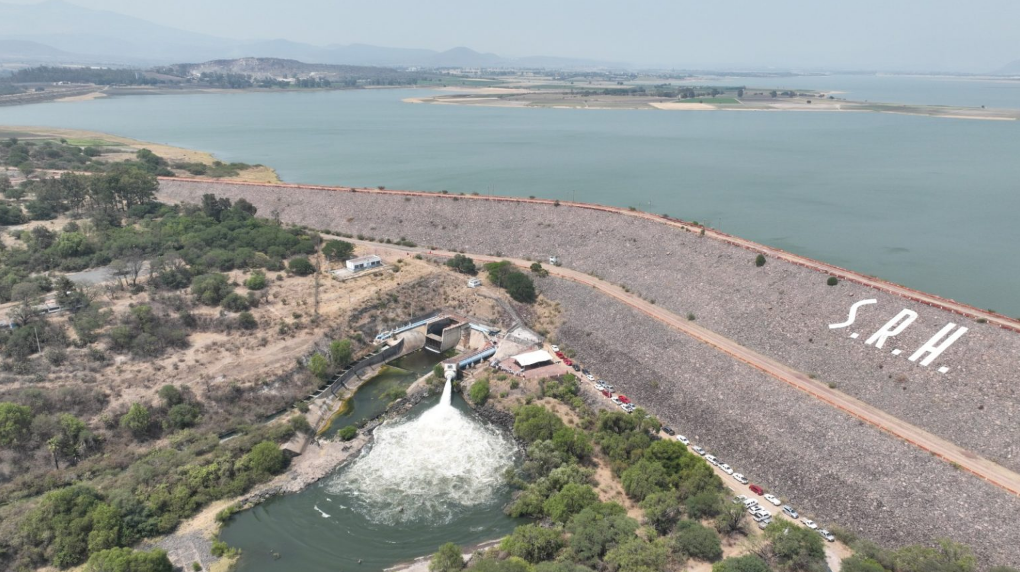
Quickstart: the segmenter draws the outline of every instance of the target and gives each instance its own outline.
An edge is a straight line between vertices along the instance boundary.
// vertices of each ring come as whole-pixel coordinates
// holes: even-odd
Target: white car
[[[705,456],[706,454],[705,450],[699,446],[696,445],[692,447],[692,450],[696,453],[702,456]]]
[[[740,483],[745,485],[749,483],[749,480],[743,475],[739,473],[733,473],[732,478]]]
[[[551,348],[553,352],[557,352],[561,350],[560,349],[559,346],[555,345],[551,345]]]
[[[761,510],[763,511],[759,511],[753,515],[753,519],[757,522],[770,521],[771,519],[771,514],[767,511]]]
[[[613,403],[619,406],[622,406],[623,404],[621,400],[617,397],[613,397],[612,400]]]
[[[602,382],[605,389],[611,392],[615,392],[615,387],[610,384],[603,381]]]
[[[835,542],[835,537],[828,531],[824,529],[821,529],[817,531],[823,538],[829,542]]]
[[[728,464],[724,463],[723,463],[719,465],[720,469],[728,475],[732,475],[733,474],[733,470]]]
[[[735,497],[734,498],[732,502],[735,504],[741,504],[748,500],[746,496],[744,495],[739,495]]]
[[[677,435],[676,438],[677,440],[685,445],[690,445],[690,443],[689,439],[682,435]]]
[[[711,455],[707,455],[705,458],[709,463],[715,466],[719,466],[719,462],[718,460],[715,456]]]
[[[805,517],[801,519],[801,522],[808,528],[812,530],[816,530],[817,528],[817,524],[813,521]]]
[[[588,381],[594,381],[595,379],[595,378],[592,374],[589,373],[584,375]]]
[[[758,503],[756,499],[751,498],[743,501],[745,508],[752,509],[752,507],[757,507]]]
[[[796,519],[800,516],[793,507],[789,505],[784,505],[782,508],[783,512],[791,518]]]
[[[631,403],[627,403],[622,406],[623,409],[629,413],[632,413],[636,408],[637,407],[633,404]]]
[[[764,496],[765,500],[769,501],[771,503],[776,506],[780,506],[781,502],[778,498],[771,494],[765,494]]]

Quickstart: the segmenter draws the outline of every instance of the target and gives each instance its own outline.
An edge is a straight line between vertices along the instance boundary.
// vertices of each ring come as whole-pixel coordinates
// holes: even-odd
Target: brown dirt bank
[[[432,196],[404,196],[382,193],[341,193],[327,190],[163,180],[161,194],[165,200],[196,201],[205,193],[248,198],[265,214],[276,210],[283,220],[354,234],[393,238],[405,237],[423,245],[536,259],[557,253],[566,265],[624,285],[676,313],[693,313],[699,323],[741,344],[837,385],[838,389],[1012,469],[1020,469],[1020,399],[1017,395],[1015,364],[1020,356],[1020,335],[848,281],[831,288],[819,271],[772,258],[763,268],[754,267],[752,253],[721,241],[708,239],[650,219],[572,207]],[[909,362],[906,358],[951,320],[971,329],[928,368]],[[918,313],[917,321],[880,350],[863,341],[905,307]],[[878,302],[862,308],[853,327],[830,330],[828,324],[845,321],[851,303],[870,298]],[[890,353],[892,349],[904,349],[899,357]],[[944,375],[936,369],[944,365],[950,368]]]
[[[593,372],[612,381],[615,388],[712,453],[823,525],[838,524],[886,546],[929,542],[945,536],[972,545],[984,566],[1020,562],[1020,530],[1008,524],[1020,508],[1020,500],[871,426],[867,425],[720,353],[588,287],[564,280],[548,278],[539,280],[540,293],[564,307],[564,324],[559,333],[560,344],[570,346]]]

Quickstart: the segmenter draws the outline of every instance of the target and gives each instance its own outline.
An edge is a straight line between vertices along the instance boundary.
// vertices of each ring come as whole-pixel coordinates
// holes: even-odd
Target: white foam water
[[[337,474],[327,486],[329,493],[347,493],[355,502],[353,506],[371,520],[379,523],[392,524],[418,521],[438,524],[450,522],[456,515],[459,507],[476,505],[491,501],[502,483],[505,470],[513,464],[514,446],[501,432],[471,418],[451,405],[451,382],[447,380],[440,402],[413,420],[384,425],[376,429],[374,446],[346,469]]]

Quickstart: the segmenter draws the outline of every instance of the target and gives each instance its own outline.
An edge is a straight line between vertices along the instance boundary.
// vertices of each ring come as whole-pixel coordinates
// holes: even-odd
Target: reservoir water
[[[1020,267],[1014,263],[1020,243],[1020,122],[963,120],[866,113],[688,112],[493,108],[406,104],[400,99],[429,95],[423,90],[361,90],[355,91],[137,96],[0,108],[0,125],[40,125],[94,130],[212,152],[224,159],[271,165],[289,182],[538,196],[628,206],[702,222],[733,234],[1013,316],[1020,316]],[[849,97],[879,101],[1020,107],[1020,83],[920,78],[831,77],[728,80],[717,83],[841,90]]]

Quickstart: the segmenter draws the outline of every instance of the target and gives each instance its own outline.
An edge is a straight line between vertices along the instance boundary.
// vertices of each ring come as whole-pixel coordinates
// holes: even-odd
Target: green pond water
[[[503,431],[479,421],[461,399],[454,397],[452,406],[441,406],[438,394],[417,407],[403,419],[377,428],[374,442],[355,460],[299,493],[275,498],[234,516],[222,530],[220,538],[243,551],[236,569],[240,572],[307,572],[349,570],[377,571],[431,552],[447,541],[469,545],[505,535],[522,522],[503,515],[502,509],[511,493],[502,482],[501,471],[515,462],[513,445]]]
[[[664,112],[641,110],[522,109],[406,104],[400,99],[430,95],[427,90],[357,90],[353,91],[133,96],[0,108],[0,125],[38,125],[88,129],[213,152],[224,160],[269,164],[285,181],[559,198],[639,208],[702,222],[749,239],[1014,316],[1020,316],[1020,265],[1013,264],[1020,239],[1020,160],[1020,122],[963,120],[866,113]],[[727,79],[715,83],[840,90],[853,98],[923,104],[1020,107],[1020,82],[865,76]]]

